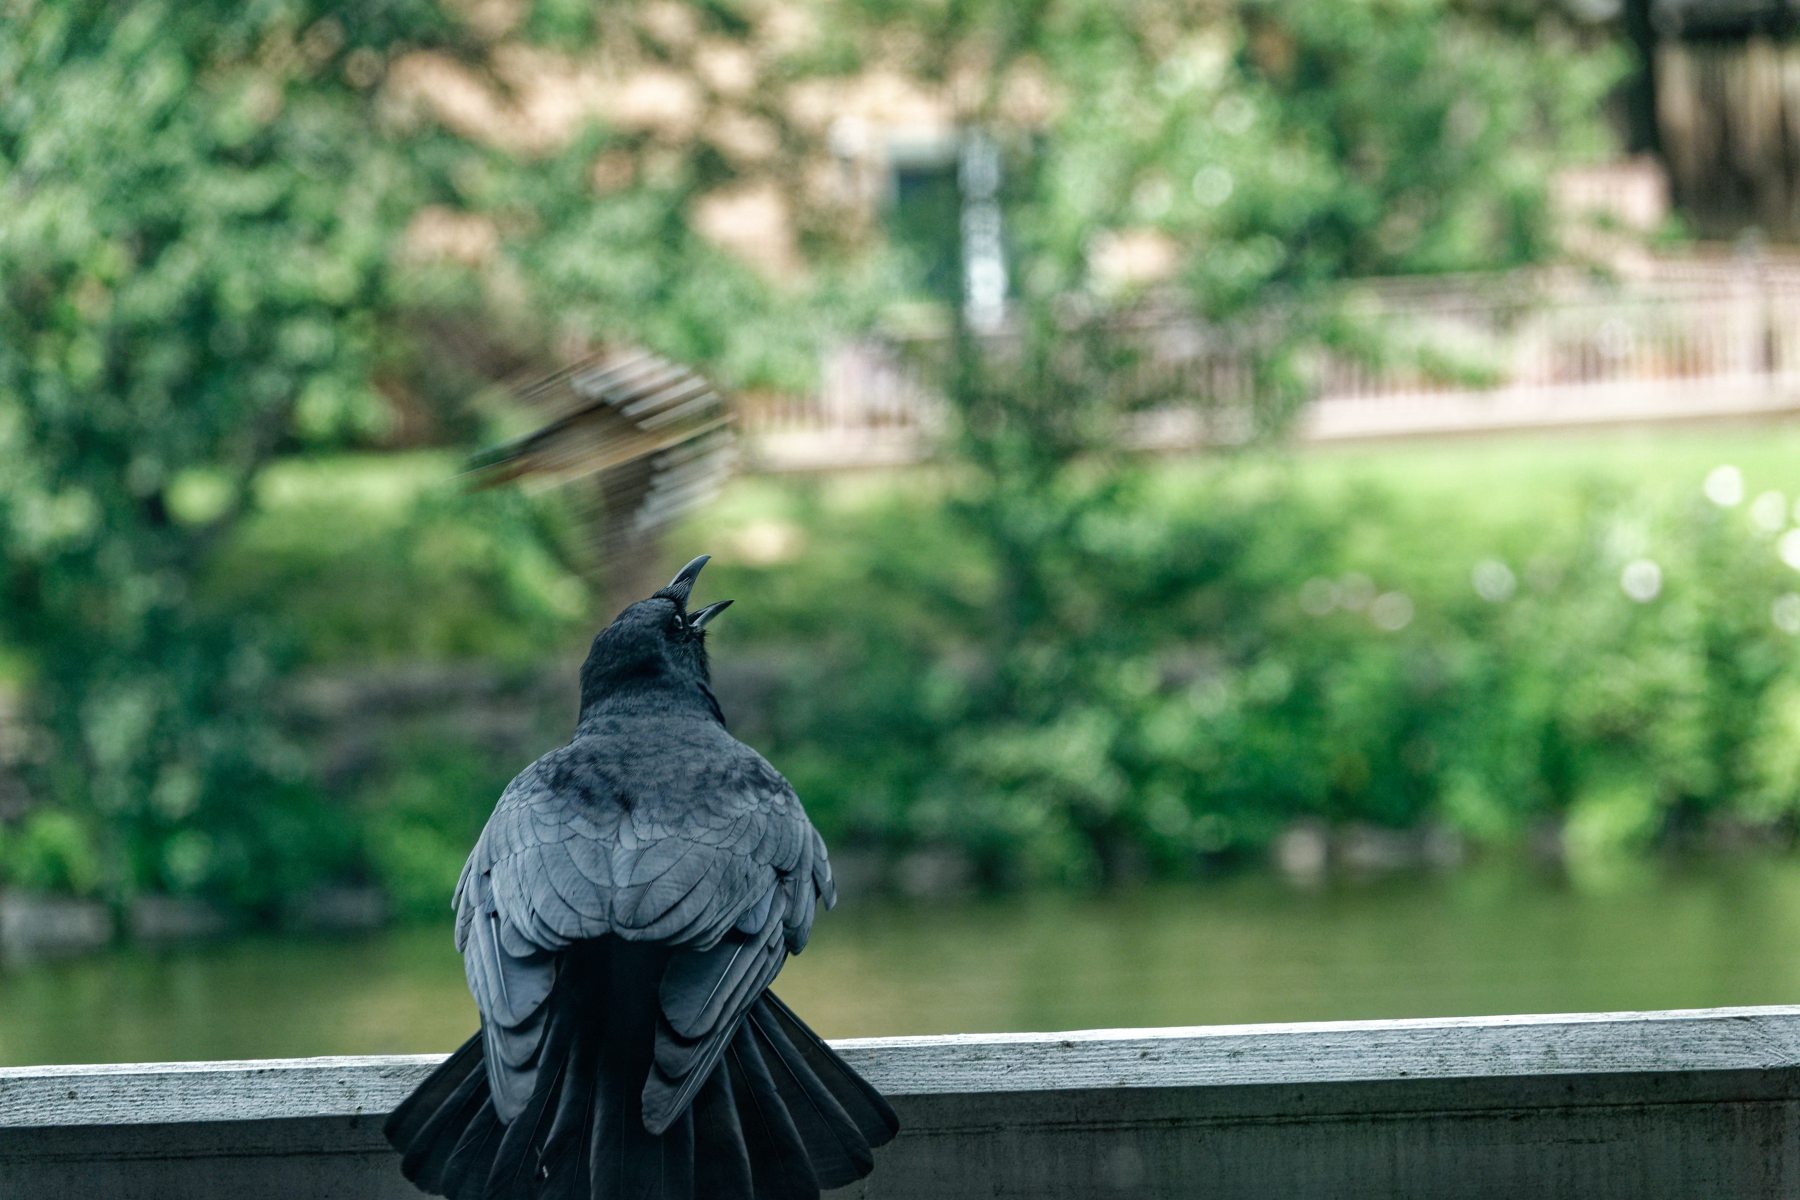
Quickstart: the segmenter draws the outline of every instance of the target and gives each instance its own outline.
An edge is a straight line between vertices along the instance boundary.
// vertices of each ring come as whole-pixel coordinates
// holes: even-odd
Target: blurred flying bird
[[[534,433],[478,456],[468,474],[474,488],[485,488],[528,477],[582,487],[609,591],[618,599],[637,594],[644,570],[659,556],[660,535],[679,518],[710,499],[729,474],[736,457],[729,415],[717,390],[698,372],[643,349],[606,350],[512,390],[517,404],[552,418]]]
[[[767,989],[787,958],[806,946],[817,902],[831,907],[835,895],[825,847],[789,784],[761,756],[729,735],[710,685],[704,629],[731,601],[686,609],[703,555],[647,600],[632,604],[595,638],[581,672],[580,717],[571,743],[535,761],[506,788],[464,868],[456,896],[456,937],[482,1028],[398,1107],[384,1127],[408,1178],[427,1192],[467,1198],[557,1197],[632,1200],[806,1200],[865,1176],[899,1125],[890,1105]]]

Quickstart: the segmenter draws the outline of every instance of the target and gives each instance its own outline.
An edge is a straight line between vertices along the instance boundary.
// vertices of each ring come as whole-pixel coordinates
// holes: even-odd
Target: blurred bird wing
[[[492,452],[468,473],[474,490],[489,488],[530,474],[561,481],[605,471],[670,450],[729,424],[724,414],[694,426],[675,429],[646,430],[635,426],[615,413],[604,409],[590,413],[576,414]]]
[[[476,490],[528,477],[576,485],[577,504],[598,533],[600,559],[609,579],[624,580],[643,566],[660,533],[687,512],[706,502],[732,472],[737,456],[729,411],[716,389],[697,372],[644,350],[604,352],[513,391],[521,405],[553,416],[548,424],[525,437],[479,456],[466,476]]]
[[[559,413],[550,423],[521,439],[480,456],[470,474],[474,488],[490,487],[529,474],[564,480],[603,471],[674,448],[729,423],[722,399],[708,381],[691,369],[642,350],[596,356],[516,390],[517,399],[529,406]]]

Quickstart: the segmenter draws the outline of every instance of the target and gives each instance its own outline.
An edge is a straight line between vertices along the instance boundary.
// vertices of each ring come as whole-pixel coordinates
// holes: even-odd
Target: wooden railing
[[[1348,287],[1344,299],[1388,347],[1378,365],[1349,354],[1326,356],[1314,365],[1316,395],[1293,432],[1299,439],[1318,441],[1527,428],[1752,417],[1800,409],[1800,256],[1714,254],[1695,258],[1644,260],[1607,278],[1566,270],[1507,275],[1377,280]],[[742,404],[737,417],[751,447],[751,461],[771,469],[873,465],[911,461],[928,453],[945,424],[942,402],[906,367],[911,343],[847,342],[828,354],[816,396],[759,398]],[[1146,349],[1142,375],[1127,388],[1138,394],[1164,380],[1168,394],[1125,436],[1146,447],[1171,449],[1203,444],[1248,426],[1230,415],[1252,401],[1248,358],[1225,334],[1166,306],[1133,327]]]
[[[834,1045],[894,1101],[904,1127],[866,1182],[842,1194],[884,1198],[1041,1197],[1294,1198],[1369,1200],[1488,1197],[1599,1200],[1790,1197],[1800,1193],[1800,1006],[1641,1013],[1469,1018],[848,1040]],[[0,1069],[0,1194],[9,1200],[401,1197],[415,1196],[378,1131],[383,1117],[439,1060],[435,1055]]]

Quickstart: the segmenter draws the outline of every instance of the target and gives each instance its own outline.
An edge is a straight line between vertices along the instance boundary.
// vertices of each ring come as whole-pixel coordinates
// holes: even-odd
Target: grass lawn
[[[219,604],[297,612],[312,662],[496,656],[511,658],[566,652],[599,615],[578,573],[579,535],[559,519],[553,499],[462,493],[453,455],[429,453],[342,456],[279,464],[264,479],[258,506],[213,570],[206,585]],[[1757,497],[1776,490],[1788,514],[1800,492],[1800,422],[1753,426],[1527,434],[1258,451],[1233,459],[1173,458],[1152,463],[1152,486],[1169,505],[1201,504],[1213,487],[1282,490],[1344,516],[1350,528],[1350,557],[1376,562],[1427,556],[1460,573],[1484,555],[1526,562],[1537,549],[1579,537],[1596,513],[1655,515],[1694,500],[1712,470],[1728,464],[1741,471],[1744,520]],[[848,551],[871,536],[868,522],[902,521],[911,527],[892,551],[932,555],[947,570],[960,558],[955,535],[934,512],[946,490],[944,469],[929,466],[824,476],[743,476],[669,537],[667,555],[673,565],[700,551],[716,554],[715,578],[743,567],[791,567],[828,577],[867,558]],[[785,585],[760,571],[761,585]]]

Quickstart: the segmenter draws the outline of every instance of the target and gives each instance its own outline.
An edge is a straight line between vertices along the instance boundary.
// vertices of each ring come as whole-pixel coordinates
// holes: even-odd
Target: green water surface
[[[776,989],[827,1037],[1539,1012],[1630,1010],[1800,1002],[1800,860],[1784,858],[1647,866],[1586,891],[1526,867],[1487,865],[1439,876],[1417,875],[1299,888],[1272,877],[1250,876],[1100,895],[1036,894],[932,904],[853,896],[817,922],[812,948],[785,968]],[[245,1058],[448,1051],[474,1029],[475,1017],[446,925],[335,939],[269,936],[157,949],[126,947],[99,956],[0,967],[0,1064]]]

